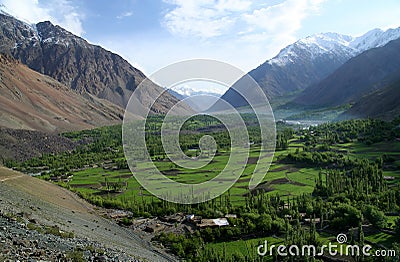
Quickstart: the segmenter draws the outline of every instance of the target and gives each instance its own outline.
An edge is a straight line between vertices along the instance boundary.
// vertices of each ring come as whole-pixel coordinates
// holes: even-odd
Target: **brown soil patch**
[[[276,179],[271,181],[270,183],[271,185],[278,184],[291,184],[299,186],[306,186],[305,184],[295,181],[290,180],[287,178],[279,178],[281,179]]]
[[[250,178],[246,178],[244,179],[240,179],[237,181],[238,183],[249,182],[250,180]]]
[[[268,173],[269,172],[278,172],[288,170],[288,166],[281,166],[283,167],[279,167],[274,169],[269,169]]]
[[[166,176],[178,176],[176,175],[180,174],[182,173],[177,169],[171,169],[169,170],[161,171],[162,174]]]
[[[301,168],[291,167],[290,167],[287,172],[288,173],[294,173],[299,171],[300,169]]]
[[[71,187],[76,188],[84,188],[97,189],[101,188],[101,185],[98,183],[94,183],[96,184],[72,184]]]
[[[269,172],[274,172],[287,171],[287,173],[293,173],[299,171],[300,169],[298,168],[286,165],[284,165],[284,166],[273,169],[269,169],[268,173]]]
[[[248,193],[244,194],[244,196],[248,196],[249,194],[256,195],[260,194],[261,193],[270,192],[274,190],[271,186],[270,188],[270,183],[267,182],[269,181],[265,181],[257,186],[257,187],[253,189]],[[243,187],[246,188],[248,187]]]
[[[286,184],[291,182],[286,178],[279,178],[281,179],[276,179],[271,181],[270,183],[271,185],[276,184]]]
[[[117,196],[123,193],[124,192],[119,192],[111,191],[104,190],[94,193],[94,195],[102,196],[103,195],[113,196]]]
[[[259,157],[249,157],[247,161],[247,164],[257,164],[257,163],[259,159]]]
[[[133,177],[133,175],[131,174],[127,174],[125,175],[121,175],[115,176],[116,178],[127,179]]]

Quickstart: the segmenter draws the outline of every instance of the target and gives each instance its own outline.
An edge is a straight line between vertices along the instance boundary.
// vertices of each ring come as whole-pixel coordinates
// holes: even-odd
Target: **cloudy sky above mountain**
[[[49,20],[85,38],[91,43],[98,44],[121,55],[148,75],[160,68],[177,61],[194,58],[206,58],[215,59],[230,63],[245,71],[249,71],[278,53],[280,49],[300,38],[320,32],[336,32],[355,36],[360,35],[373,28],[394,28],[400,26],[398,19],[400,4],[398,0],[373,1],[355,0],[273,0],[269,1],[231,0],[101,0],[80,1],[76,0],[0,0],[5,11],[19,18],[32,23]]]

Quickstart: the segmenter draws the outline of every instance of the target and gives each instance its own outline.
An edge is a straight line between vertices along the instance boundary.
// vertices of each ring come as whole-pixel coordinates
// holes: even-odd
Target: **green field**
[[[94,168],[90,168],[80,171],[72,172],[73,176],[68,185],[78,192],[101,195],[127,201],[134,201],[141,197],[147,201],[151,199],[156,200],[148,192],[141,187],[129,169],[115,170],[105,170],[99,167]],[[311,168],[297,168],[292,165],[281,165],[273,162],[268,172],[265,176],[262,183],[262,188],[269,194],[280,194],[283,196],[294,196],[312,192],[319,169]],[[222,171],[228,160],[229,156],[229,152],[223,152],[215,157],[211,163],[202,168],[194,170],[182,168],[167,161],[161,161],[155,162],[156,167],[169,178],[175,181],[183,183],[200,183],[212,179]],[[243,174],[230,190],[231,200],[234,205],[241,205],[245,201],[244,196],[249,193],[249,180],[255,167],[255,163],[249,163],[244,170]],[[107,182],[127,182],[128,187],[121,192],[115,193],[108,192],[104,184]],[[249,155],[250,159],[258,156],[259,148],[252,148]],[[140,172],[147,167],[138,166],[136,172]]]
[[[272,245],[279,245],[284,244],[284,239],[276,237],[265,237],[263,238],[257,238],[246,240],[240,240],[218,243],[211,243],[206,245],[204,252],[211,252],[220,253],[227,257],[232,257],[236,256],[239,258],[243,257],[244,254],[249,257],[254,257],[255,259],[258,255],[257,250],[260,245],[265,245],[265,241],[267,241],[269,247]],[[273,261],[268,252],[268,254],[264,257],[263,261]]]

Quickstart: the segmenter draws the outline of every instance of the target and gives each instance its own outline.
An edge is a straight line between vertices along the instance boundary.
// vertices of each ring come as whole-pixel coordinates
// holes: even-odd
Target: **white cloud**
[[[216,2],[215,7],[218,10],[222,11],[235,12],[233,11],[239,12],[248,10],[252,4],[251,1],[245,0],[220,0]]]
[[[281,48],[294,42],[298,38],[296,34],[301,28],[303,20],[309,16],[317,14],[322,4],[326,0],[287,0],[283,2],[275,5],[255,9],[251,12],[243,14],[241,18],[247,25],[247,30],[240,35],[238,41],[246,43],[246,42],[262,46],[270,51],[270,53],[277,53]]]
[[[117,19],[121,19],[132,16],[133,14],[133,12],[129,11],[127,12],[125,12],[121,14],[116,17]]]
[[[295,32],[300,29],[302,21],[311,14],[315,14],[325,0],[286,0],[280,3],[268,5],[254,1],[241,0],[165,0],[163,1],[175,6],[164,15],[164,24],[171,33],[182,36],[196,36],[202,38],[211,38],[220,36],[237,39],[238,37],[243,40],[256,41],[260,41],[262,37],[273,38],[275,42],[283,42],[279,39],[289,40],[293,40]]]
[[[281,3],[263,8],[254,10],[250,13],[243,14],[242,18],[248,25],[250,29],[249,31],[257,32],[261,31],[264,33],[274,36],[282,34],[288,35],[292,35],[301,28],[301,24],[302,20],[312,13],[314,13],[318,10],[323,0],[288,0]]]
[[[176,47],[179,59],[183,57],[181,53],[185,52],[182,46],[190,42],[192,56],[219,59],[241,67],[245,70],[251,69],[277,54],[279,50],[298,39],[298,34],[302,29],[302,25],[307,16],[318,15],[322,5],[327,0],[290,0],[268,1],[226,0],[162,0],[171,5],[171,9],[167,10],[163,18],[163,24],[173,36],[180,36],[184,44]],[[194,43],[196,39],[207,40]]]
[[[12,0],[1,0],[0,2],[3,6],[2,8],[8,13],[22,20],[32,23],[37,22],[43,20],[48,20],[53,17],[49,16],[50,10],[43,7],[39,7],[39,4],[37,0],[14,1]]]
[[[217,1],[211,0],[164,0],[164,2],[174,5],[175,8],[166,13],[163,23],[171,33],[178,35],[189,36],[198,36],[202,38],[207,38],[219,36],[223,34],[234,25],[238,18],[236,14],[246,11],[251,6],[251,1],[245,0],[221,0]]]
[[[55,24],[59,25],[64,28],[73,33],[80,36],[85,33],[82,24],[82,20],[84,19],[84,15],[68,0],[61,0],[42,3],[37,0],[25,0],[21,1],[9,0],[0,0],[0,4],[5,5],[5,11],[18,18],[26,21],[30,23],[35,23],[48,20]]]

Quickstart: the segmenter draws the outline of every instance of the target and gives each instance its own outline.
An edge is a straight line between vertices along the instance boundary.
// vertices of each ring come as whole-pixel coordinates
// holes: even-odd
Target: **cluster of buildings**
[[[150,233],[155,233],[163,231],[169,226],[182,225],[186,231],[193,232],[197,229],[220,227],[229,226],[228,218],[236,218],[237,216],[233,214],[228,214],[223,217],[217,218],[205,219],[199,216],[192,214],[186,215],[182,213],[177,213],[169,216],[159,217],[160,222],[156,223],[148,224],[144,230]]]

